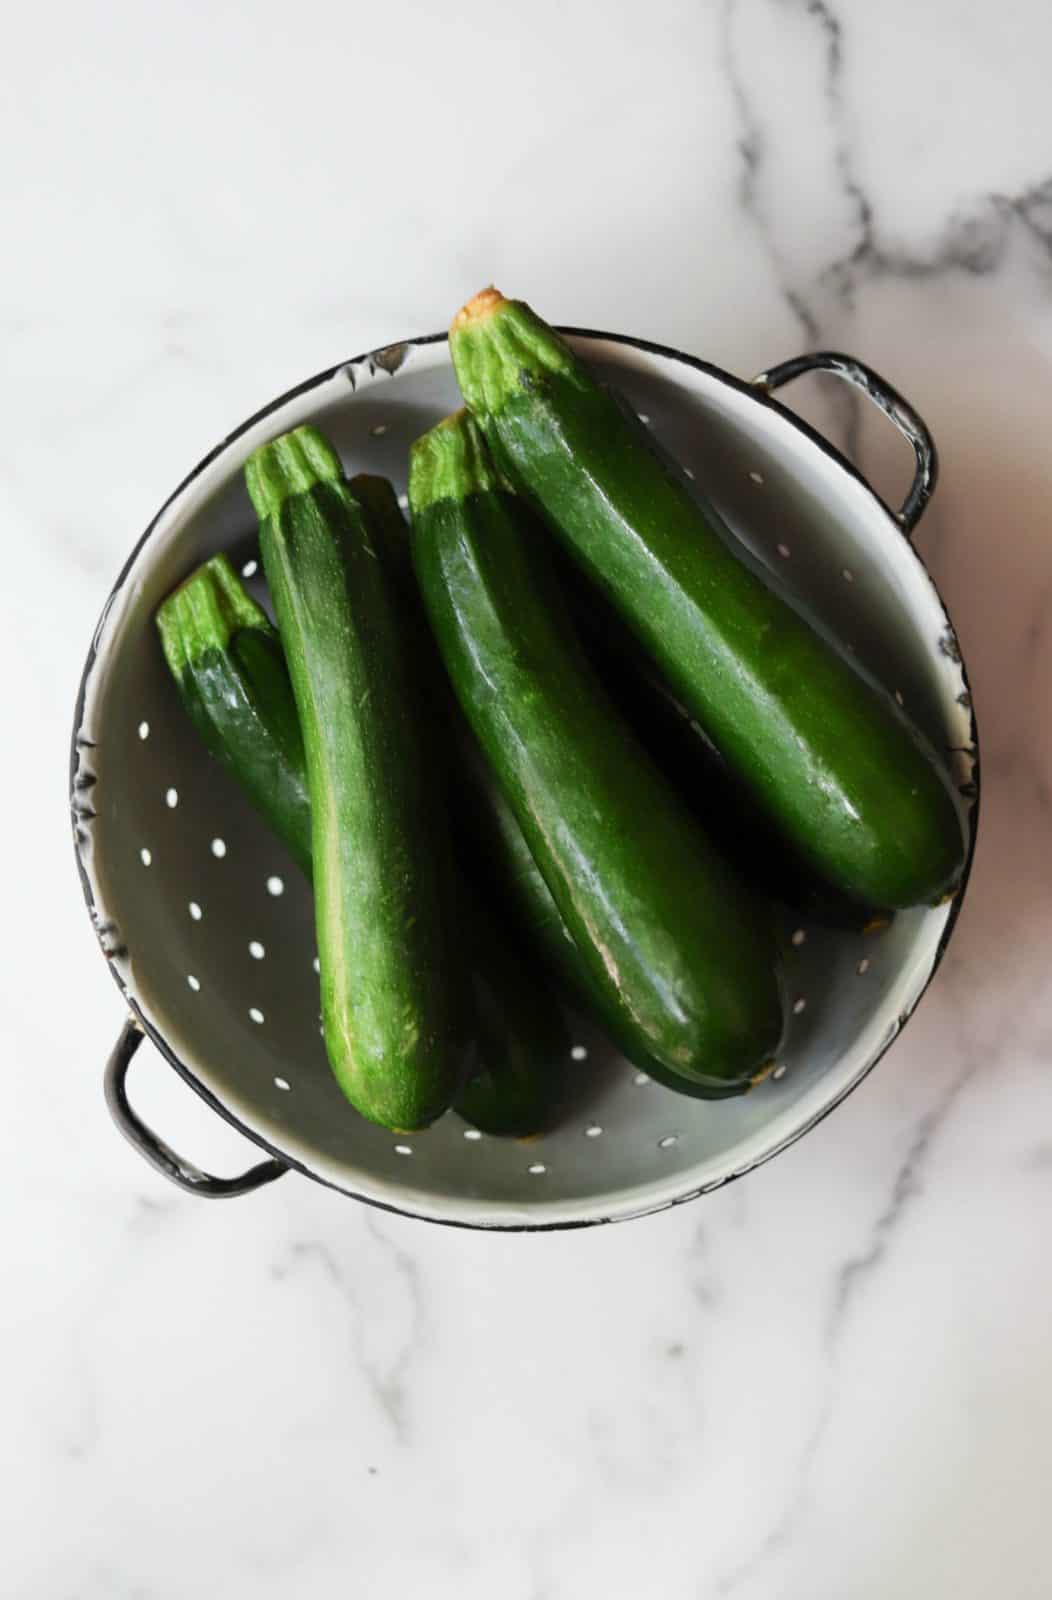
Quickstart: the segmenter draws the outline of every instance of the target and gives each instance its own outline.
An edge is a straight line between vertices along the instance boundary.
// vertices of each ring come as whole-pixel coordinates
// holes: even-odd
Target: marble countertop
[[[55,1],[21,11],[5,35],[0,316],[5,432],[0,488],[7,559],[1,638],[13,767],[4,794],[7,898],[3,1155],[3,1590],[24,1600],[272,1600],[292,1595],[548,1600],[661,1594],[665,1600],[1035,1600],[1052,1592],[1052,1548],[1044,1522],[1052,1473],[1052,1292],[1046,1243],[1052,1190],[1052,1021],[1046,975],[1052,916],[1050,656],[1052,589],[1052,15],[1047,6],[809,0],[493,5],[470,16],[398,0],[368,10],[317,0],[298,6]],[[294,1176],[235,1204],[211,1206],[170,1189],[117,1138],[102,1106],[100,1069],[122,1018],[81,902],[68,840],[66,745],[79,669],[107,589],[140,530],[182,474],[240,419],[298,379],[357,350],[443,325],[463,297],[492,278],[562,322],[629,330],[691,349],[743,376],[809,347],[839,346],[870,362],[914,400],[937,434],[944,476],[920,540],[954,616],[970,668],[984,749],[984,814],[973,886],[946,963],[903,1041],[837,1114],[768,1167],[694,1205],[618,1227],[547,1236],[481,1236],[371,1212]],[[247,1148],[153,1058],[137,1070],[136,1102],[178,1147],[219,1171],[239,1170]],[[851,429],[826,392],[797,395],[890,495],[902,492],[909,465],[878,417]]]

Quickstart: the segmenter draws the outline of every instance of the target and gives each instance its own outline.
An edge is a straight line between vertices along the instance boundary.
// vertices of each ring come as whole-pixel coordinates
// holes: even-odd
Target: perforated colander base
[[[256,444],[310,418],[325,428],[341,450],[348,470],[388,474],[402,491],[409,444],[459,401],[444,342],[424,342],[341,367],[278,405],[232,438],[173,498],[146,536],[100,622],[77,735],[78,844],[99,936],[129,1001],[186,1072],[249,1132],[326,1181],[366,1198],[436,1219],[492,1225],[556,1224],[630,1215],[687,1197],[745,1170],[798,1135],[849,1090],[893,1038],[933,970],[952,907],[908,912],[879,934],[841,934],[793,920],[783,927],[790,1021],[776,1073],[742,1101],[708,1103],[679,1096],[646,1079],[577,1019],[569,1058],[555,1067],[568,1077],[567,1112],[557,1129],[530,1143],[483,1137],[451,1113],[426,1132],[402,1138],[368,1124],[348,1106],[330,1076],[321,1039],[311,892],[296,867],[188,726],[159,654],[152,618],[159,601],[201,561],[225,548],[258,587],[258,556],[240,467]],[[959,782],[970,781],[971,709],[951,627],[922,566],[871,491],[783,412],[718,373],[625,343],[581,335],[578,345],[621,388],[755,553],[894,691],[937,745],[953,752]],[[538,1003],[551,1003],[539,975]]]

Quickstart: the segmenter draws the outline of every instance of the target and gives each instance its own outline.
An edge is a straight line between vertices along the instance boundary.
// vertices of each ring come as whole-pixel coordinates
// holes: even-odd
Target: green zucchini
[[[410,479],[414,563],[424,601],[453,687],[579,952],[626,1030],[667,1069],[706,1087],[743,1089],[769,1065],[782,1033],[782,1011],[771,928],[744,887],[706,840],[612,709],[579,646],[542,554],[543,536],[524,505],[494,469],[474,421],[463,412],[436,427],[413,446]]]
[[[195,571],[159,608],[156,619],[164,654],[186,710],[212,753],[232,772],[303,870],[310,872],[309,803],[302,738],[279,638],[262,608],[248,595],[225,555],[217,555]]]
[[[595,1021],[625,1058],[656,1081],[673,1090],[695,1098],[716,1099],[737,1095],[751,1088],[766,1075],[762,1070],[748,1081],[706,1078],[699,1083],[667,1069],[645,1048],[636,1029],[628,1022],[606,983],[598,980],[571,935],[508,803],[478,753],[472,761],[464,747],[458,823],[476,858],[476,870],[489,867],[492,898],[503,905],[515,924],[526,948],[534,952],[576,1010]]]
[[[324,1035],[330,1064],[345,1096],[368,1119],[402,1132],[427,1125],[445,1110],[457,1090],[462,1039],[459,981],[452,959],[451,911],[443,896],[441,818],[435,816],[421,750],[418,707],[400,627],[394,588],[375,550],[361,507],[345,482],[337,455],[318,430],[305,426],[256,450],[245,467],[246,485],[260,520],[261,554],[283,642],[304,741],[312,820],[311,837]]]
[[[501,468],[532,501],[581,567],[618,609],[677,695],[800,858],[841,893],[870,906],[899,907],[938,900],[956,887],[965,859],[964,818],[948,775],[887,694],[862,675],[820,634],[733,553],[733,542],[714,509],[697,501],[651,443],[646,430],[530,308],[490,289],[475,297],[455,318],[449,344],[461,389]]]
[[[777,832],[752,795],[724,761],[703,730],[661,680],[630,631],[597,590],[578,570],[565,575],[572,613],[589,656],[614,703],[658,767],[681,796],[700,825],[757,894],[770,896],[796,915],[838,929],[859,931],[871,921],[875,908],[858,903],[823,880]]]
[[[477,1061],[453,1106],[470,1124],[490,1134],[533,1134],[550,1123],[565,1086],[569,1038],[556,993],[540,984],[529,959],[535,955],[576,1008],[593,1016],[637,1067],[677,1091],[708,1093],[667,1072],[626,1035],[601,986],[594,985],[508,806],[491,778],[469,730],[463,727],[456,741],[453,817],[460,830],[461,863],[476,879],[465,891],[465,930],[471,947]],[[185,708],[212,752],[233,775],[309,878],[311,838],[305,760],[296,709],[279,637],[261,608],[249,597],[226,557],[219,555],[196,570],[159,608],[157,622],[165,654]],[[408,531],[387,480],[358,478],[350,485],[368,515],[377,542],[403,569],[409,558]],[[411,567],[403,597],[420,609]],[[518,939],[509,939],[498,919],[509,919]]]
[[[249,596],[224,555],[200,567],[160,608],[156,617],[165,653],[185,707],[210,748],[242,786],[307,875],[311,876],[311,830],[305,759],[294,698],[279,637],[262,610]],[[466,888],[460,908],[472,963],[475,1060],[453,1108],[487,1134],[534,1134],[551,1122],[570,1050],[569,1031],[553,993],[541,1004],[537,980],[472,889]],[[409,560],[408,531],[389,483],[381,478],[355,478],[350,485],[363,508],[378,546],[384,545],[403,566]],[[265,671],[250,671],[262,651]]]
[[[477,843],[463,826],[467,774],[478,759],[473,740],[448,681],[432,635],[413,570],[409,530],[389,480],[365,473],[350,479],[350,486],[366,513],[375,544],[396,585],[406,636],[412,639],[424,698],[430,761],[444,776],[464,880],[461,910],[473,960],[473,1015],[479,1057],[454,1106],[469,1123],[487,1133],[525,1135],[540,1131],[551,1122],[562,1093],[571,1046],[567,1027],[555,990],[545,987],[496,920],[506,909],[507,893],[480,893]],[[518,895],[513,839],[491,856],[502,890]],[[484,808],[498,803],[490,783],[475,795]]]
[[[567,1053],[570,1044],[564,1033],[557,1044],[545,1036],[553,1006],[551,995],[538,999],[536,981],[528,968],[510,958],[506,940],[496,927],[497,916],[509,916],[526,951],[537,957],[573,1006],[599,1023],[620,1051],[649,1076],[680,1092],[716,1099],[741,1090],[693,1084],[666,1069],[644,1050],[603,984],[596,982],[568,930],[509,805],[488,766],[452,690],[430,628],[413,571],[409,532],[388,479],[363,475],[351,479],[352,488],[369,514],[385,559],[399,579],[402,604],[421,632],[422,669],[431,715],[449,743],[451,800],[455,844],[484,894],[472,904],[476,930],[484,934],[482,944],[503,971],[502,981],[485,984],[475,998],[482,1060],[495,1063],[466,1086],[456,1107],[469,1121],[489,1132],[502,1131],[520,1101],[534,1109],[517,1117],[515,1131],[525,1131],[529,1121],[538,1122],[550,1103],[551,1075],[537,1069],[536,1063]],[[494,1011],[494,994],[501,1000],[503,1016]]]

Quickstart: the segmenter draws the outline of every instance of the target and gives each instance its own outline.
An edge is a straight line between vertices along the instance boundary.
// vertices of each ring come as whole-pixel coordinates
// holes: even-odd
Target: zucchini
[[[412,449],[410,480],[414,565],[427,610],[454,689],[583,961],[631,1036],[667,1069],[706,1087],[744,1089],[768,1065],[782,1033],[782,1013],[771,928],[735,874],[708,843],[613,710],[578,644],[542,553],[543,532],[490,462],[481,434],[466,412],[431,429]]]
[[[460,785],[460,826],[469,837],[479,866],[488,866],[491,872],[491,892],[509,909],[527,948],[533,951],[576,1009],[596,1022],[627,1060],[665,1087],[695,1098],[718,1099],[739,1094],[763,1079],[762,1071],[747,1083],[706,1080],[697,1083],[667,1069],[648,1052],[610,993],[609,986],[597,979],[570,934],[509,805],[491,778],[479,753],[473,760],[465,760],[465,781]]]
[[[613,701],[653,760],[683,799],[702,828],[758,894],[771,896],[795,914],[833,928],[860,931],[872,918],[876,908],[859,904],[821,879],[777,831],[747,789],[727,765],[705,733],[659,677],[629,630],[596,589],[578,571],[567,575],[572,612],[586,650]]]
[[[553,1120],[571,1047],[568,1030],[555,992],[538,987],[537,978],[497,923],[506,897],[476,893],[480,869],[476,842],[455,822],[465,806],[465,773],[478,759],[473,740],[448,681],[430,629],[413,570],[409,531],[389,480],[364,473],[351,479],[350,486],[366,513],[375,544],[396,585],[407,638],[413,639],[418,678],[424,695],[430,761],[443,773],[465,878],[461,907],[473,961],[473,1013],[478,1059],[454,1106],[470,1124],[487,1133],[525,1135],[539,1132]],[[502,887],[516,894],[513,839],[492,857]],[[497,802],[491,784],[478,794],[484,808]]]
[[[156,619],[164,654],[184,706],[211,752],[231,771],[304,871],[310,872],[309,800],[302,739],[279,638],[265,613],[246,592],[225,555],[217,555],[195,571],[159,608]]]
[[[472,867],[475,884],[465,891],[466,926],[471,945],[477,1063],[454,1103],[454,1109],[471,1124],[490,1134],[533,1134],[549,1124],[562,1091],[570,1040],[554,991],[540,990],[528,956],[534,954],[577,1008],[592,1015],[637,1067],[681,1092],[695,1092],[686,1080],[665,1071],[622,1032],[619,1015],[591,979],[508,806],[491,779],[469,729],[458,739],[453,815],[460,832],[463,863]],[[309,794],[297,714],[279,637],[261,608],[249,597],[226,557],[219,555],[200,567],[160,607],[156,619],[164,651],[185,708],[212,752],[239,783],[308,877],[311,873]],[[387,480],[355,478],[350,481],[378,540],[399,564],[409,560],[408,531]],[[526,952],[506,936],[497,919],[510,914]],[[404,599],[420,604],[410,568]]]
[[[186,709],[211,750],[240,783],[307,876],[311,876],[311,827],[304,752],[293,694],[279,638],[262,609],[248,596],[225,555],[202,565],[158,610],[157,621],[166,657]],[[486,1133],[528,1135],[550,1123],[571,1041],[555,996],[539,1005],[538,984],[475,894],[465,889],[462,908],[472,961],[476,1061],[453,1106],[461,1116]],[[355,478],[350,484],[365,512],[372,532],[403,564],[409,560],[408,532],[390,485],[381,478]],[[251,672],[244,662],[254,663],[263,652],[264,671]]]
[[[540,1133],[552,1126],[568,1089],[572,1089],[569,1028],[554,983],[547,983],[507,936],[482,895],[471,894],[467,915],[475,964],[472,994],[476,1060],[456,1099],[455,1110],[468,1123],[488,1134],[522,1137]]]
[[[454,843],[482,893],[472,907],[482,945],[502,969],[502,982],[483,985],[474,1008],[482,1058],[498,1065],[483,1071],[464,1088],[457,1107],[467,1120],[488,1131],[499,1131],[519,1102],[535,1107],[530,1117],[519,1116],[519,1125],[540,1120],[548,1075],[530,1064],[556,1058],[555,1041],[544,1038],[552,1003],[538,1004],[535,978],[510,953],[495,918],[509,913],[526,952],[536,956],[572,1005],[598,1022],[621,1052],[649,1075],[681,1091],[713,1094],[666,1070],[643,1050],[602,984],[596,983],[568,930],[511,809],[493,775],[455,697],[432,634],[413,570],[409,532],[388,479],[363,475],[351,479],[351,487],[368,511],[382,551],[399,580],[401,601],[420,633],[421,667],[431,716],[448,741]],[[504,1010],[499,1029],[492,996],[499,997]],[[565,1059],[570,1041],[563,1030],[558,1047]]]
[[[530,308],[490,289],[475,297],[457,315],[449,335],[452,357],[463,394],[502,469],[529,496],[580,566],[620,612],[670,685],[775,826],[808,866],[840,892],[867,905],[893,908],[935,902],[956,888],[966,855],[960,802],[936,757],[890,699],[734,553],[732,538],[713,508],[695,500],[652,443],[646,430]]]
[[[304,426],[256,450],[245,466],[246,487],[260,520],[261,553],[286,655],[304,743],[311,808],[311,842],[324,1035],[330,1063],[342,1091],[364,1117],[400,1132],[426,1126],[446,1109],[458,1088],[460,1040],[459,989],[453,963],[449,905],[443,901],[441,830],[436,825],[420,743],[418,711],[402,638],[394,587],[378,558],[362,510],[345,481],[337,454],[317,430]]]

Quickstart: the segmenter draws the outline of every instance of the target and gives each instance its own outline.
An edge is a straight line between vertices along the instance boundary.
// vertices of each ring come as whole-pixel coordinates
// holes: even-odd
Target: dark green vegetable
[[[368,518],[371,531],[382,548],[382,552],[401,591],[406,581],[406,570],[410,565],[408,526],[398,503],[396,492],[390,480],[379,475],[363,474],[354,475],[349,481],[349,487]]]
[[[465,749],[464,778],[459,793],[461,801],[460,825],[480,866],[488,866],[492,872],[491,894],[509,910],[528,948],[535,952],[575,1007],[600,1025],[616,1048],[641,1071],[671,1089],[695,1098],[718,1099],[739,1094],[767,1075],[762,1068],[749,1083],[694,1082],[664,1067],[642,1044],[639,1035],[610,994],[609,986],[597,979],[569,932],[510,807],[477,751],[473,760]]]
[[[497,931],[495,916],[510,916],[527,952],[537,956],[573,1005],[599,1023],[622,1053],[644,1072],[680,1092],[714,1098],[741,1090],[705,1088],[665,1069],[646,1052],[601,983],[596,982],[568,930],[511,809],[494,778],[453,693],[430,628],[413,571],[408,529],[388,479],[362,475],[351,480],[351,487],[368,511],[386,560],[399,579],[401,602],[420,628],[422,665],[431,716],[447,745],[454,832],[462,861],[471,862],[476,883],[484,876],[491,914],[475,924],[481,929],[488,920],[491,934],[482,942],[495,951],[504,970],[503,982],[489,986],[505,1003],[504,1026],[497,1032],[491,995],[480,995],[475,1016],[492,1018],[488,1032],[483,1025],[482,1053],[499,1066],[463,1092],[457,1109],[478,1126],[496,1132],[519,1095],[539,1107],[552,1098],[547,1076],[530,1063],[555,1058],[555,1047],[535,1035],[553,1010],[551,995],[538,997],[535,977],[528,966],[510,959],[505,938]],[[568,1038],[558,1044],[565,1058],[569,1045]]]
[[[331,1066],[344,1093],[362,1114],[386,1127],[405,1131],[427,1125],[448,1106],[457,1088],[462,1037],[459,985],[453,963],[449,903],[443,899],[441,817],[435,817],[421,751],[419,709],[409,670],[393,584],[375,550],[361,507],[344,480],[338,457],[317,429],[303,427],[257,450],[246,465],[246,484],[260,520],[261,551],[291,678],[306,754],[324,1034]]]
[[[727,1091],[706,1090],[668,1072],[642,1050],[583,962],[517,824],[450,695],[457,724],[453,816],[459,828],[463,863],[470,861],[494,910],[480,904],[478,888],[467,889],[464,930],[472,951],[478,1063],[455,1101],[455,1109],[472,1124],[491,1134],[537,1132],[550,1121],[565,1080],[569,1038],[554,991],[540,983],[529,959],[534,953],[580,1011],[591,1013],[635,1065],[679,1092],[709,1096]],[[233,775],[309,877],[310,873],[310,808],[299,723],[280,640],[264,611],[250,598],[225,555],[202,565],[159,609],[157,620],[166,656],[186,708],[213,753]],[[390,484],[383,478],[355,477],[350,486],[367,515],[378,548],[397,573],[402,601],[413,610],[412,626],[426,625],[411,569],[408,531]],[[517,948],[496,920],[509,916],[526,949]],[[448,686],[440,662],[428,679],[443,697]]]
[[[279,638],[263,610],[248,596],[225,555],[218,555],[203,565],[160,606],[156,618],[164,653],[186,709],[211,751],[236,777],[303,870],[310,872],[309,804],[302,739]]]
[[[307,875],[311,875],[311,828],[304,753],[293,693],[278,635],[264,613],[248,595],[225,556],[201,566],[160,608],[157,619],[167,657],[187,708],[212,750],[244,788]],[[550,1121],[565,1073],[571,1042],[560,1007],[498,927],[473,890],[464,889],[461,932],[472,966],[476,1050],[471,1072],[454,1102],[455,1110],[486,1133],[522,1135],[538,1132]],[[409,562],[408,531],[389,483],[381,478],[355,478],[351,485],[380,547],[404,568]],[[250,675],[242,661],[256,659],[255,640],[244,639],[248,631],[265,650],[266,670]],[[208,674],[199,669],[206,650]]]
[[[476,1030],[477,1060],[455,1102],[455,1110],[468,1122],[486,1133],[521,1137],[545,1131],[555,1120],[560,1103],[573,1086],[570,1057],[570,1034],[557,991],[509,939],[482,897],[472,892],[464,921],[475,963],[473,1022]]]
[[[565,1079],[571,1041],[556,993],[544,985],[498,925],[497,915],[504,910],[504,896],[499,893],[488,903],[477,891],[477,852],[461,826],[457,836],[465,879],[461,900],[462,923],[474,965],[474,1018],[478,1047],[478,1064],[456,1100],[456,1110],[470,1123],[488,1133],[523,1135],[540,1131],[551,1119]],[[442,778],[454,823],[463,798],[463,771],[473,740],[451,690],[426,617],[413,569],[409,530],[390,481],[378,475],[355,475],[350,486],[366,512],[376,545],[396,587],[405,636],[412,644],[424,700],[429,761]],[[508,888],[508,857],[496,864],[503,888]]]
[[[778,831],[705,734],[662,681],[630,631],[601,594],[577,569],[565,574],[572,612],[586,649],[611,698],[653,760],[687,804],[700,825],[758,895],[771,896],[797,915],[835,928],[859,930],[871,920],[875,908],[857,903],[825,882]]]
[[[502,468],[531,498],[579,564],[618,609],[677,694],[764,811],[807,864],[838,890],[867,905],[897,907],[935,901],[956,887],[965,857],[963,818],[948,776],[888,696],[863,677],[783,599],[737,558],[716,512],[699,504],[652,446],[646,431],[590,373],[561,339],[526,306],[489,289],[465,306],[453,323],[449,342],[461,389]]]
[[[506,889],[515,893],[513,845],[492,858],[501,887],[487,898],[475,892],[480,869],[476,844],[463,826],[465,769],[481,759],[451,689],[426,616],[412,566],[409,530],[389,480],[364,473],[353,478],[350,486],[366,512],[378,551],[396,585],[406,638],[413,641],[418,677],[423,687],[430,762],[442,772],[466,877],[475,878],[462,895],[463,924],[474,963],[474,1017],[478,1046],[478,1066],[458,1096],[455,1109],[472,1124],[489,1133],[523,1135],[539,1131],[551,1120],[565,1076],[571,1042],[556,994],[544,985],[496,920],[507,907]],[[498,802],[491,783],[480,792],[481,804]]]
[[[615,713],[581,651],[543,556],[543,532],[490,464],[480,432],[463,412],[427,433],[413,448],[410,481],[414,564],[430,620],[455,691],[582,958],[638,1046],[673,1072],[708,1087],[744,1089],[767,1066],[781,1036],[782,1018],[771,931],[743,885],[706,841]]]

